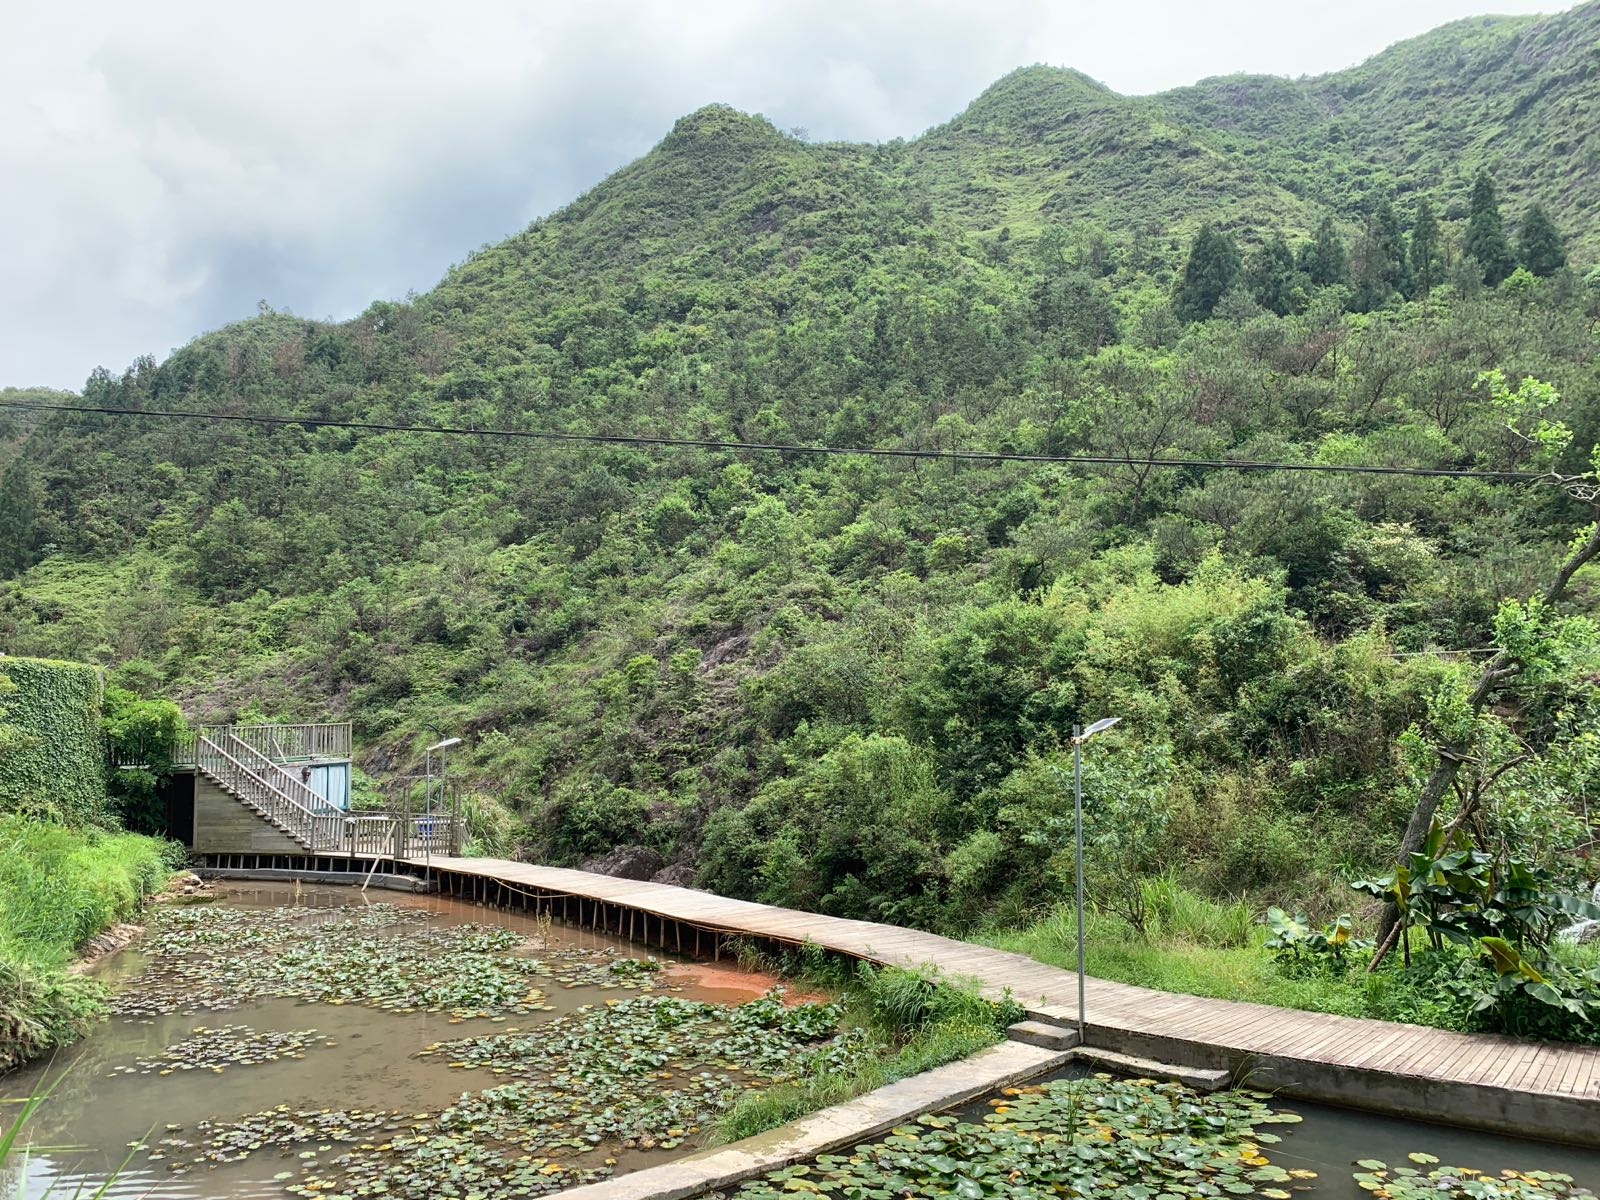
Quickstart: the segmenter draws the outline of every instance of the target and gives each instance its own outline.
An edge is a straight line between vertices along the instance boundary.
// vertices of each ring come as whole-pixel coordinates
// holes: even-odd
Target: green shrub
[[[135,916],[142,902],[157,890],[181,857],[180,847],[143,836],[69,827],[14,815],[0,818],[0,1070],[79,1037],[98,1015],[103,988],[95,981],[66,973],[73,954],[102,929]]]
[[[19,812],[77,823],[109,824],[111,819],[106,797],[101,720],[103,686],[98,668],[82,664],[30,658],[0,657],[0,813]]]

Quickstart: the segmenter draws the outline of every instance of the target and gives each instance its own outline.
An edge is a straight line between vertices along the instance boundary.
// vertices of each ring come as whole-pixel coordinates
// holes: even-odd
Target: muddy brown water
[[[191,1128],[202,1119],[227,1120],[272,1107],[402,1109],[418,1113],[439,1111],[482,1083],[450,1068],[443,1058],[414,1056],[432,1042],[523,1028],[626,993],[597,987],[567,987],[552,980],[545,994],[554,1011],[489,1020],[265,998],[218,1013],[111,1019],[58,1059],[0,1077],[0,1097],[24,1096],[53,1079],[56,1087],[29,1130],[36,1147],[12,1179],[0,1168],[0,1197],[89,1196],[115,1173],[107,1197],[161,1200],[282,1200],[284,1183],[277,1176],[294,1162],[275,1152],[179,1176],[129,1150],[129,1143],[160,1139],[168,1124]],[[1285,1140],[1266,1151],[1276,1165],[1314,1169],[1320,1176],[1304,1195],[1340,1200],[1366,1196],[1352,1181],[1353,1160],[1372,1157],[1402,1166],[1414,1150],[1493,1174],[1505,1168],[1562,1172],[1600,1193],[1600,1152],[1488,1135],[1312,1104],[1288,1103],[1305,1121],[1275,1128]],[[542,939],[553,949],[576,948],[642,958],[647,951],[611,935],[561,926],[545,927],[530,917],[444,897],[361,893],[351,888],[245,884],[222,887],[221,905],[326,909],[331,915],[358,904],[379,902],[430,911],[438,922],[492,924]],[[311,1029],[336,1044],[305,1056],[223,1071],[176,1070],[171,1075],[110,1073],[141,1058],[152,1058],[199,1028],[223,1025],[287,1032]],[[694,963],[658,953],[685,998],[735,1004],[762,995],[776,980],[726,964]],[[93,973],[115,987],[134,987],[145,960],[137,944],[102,959]],[[618,1174],[695,1150],[690,1144],[676,1150],[620,1152]],[[984,1111],[978,1103],[963,1110],[965,1117]]]
[[[263,998],[220,1012],[138,1018],[113,1017],[51,1063],[36,1064],[0,1078],[0,1097],[25,1097],[55,1079],[54,1089],[28,1129],[35,1147],[10,1180],[0,1168],[0,1195],[21,1197],[90,1195],[115,1173],[107,1197],[149,1197],[156,1200],[283,1198],[284,1182],[273,1178],[292,1164],[275,1152],[181,1176],[130,1152],[130,1143],[160,1140],[169,1124],[191,1129],[199,1120],[228,1120],[285,1103],[294,1108],[405,1109],[419,1114],[439,1111],[482,1083],[451,1069],[441,1056],[414,1057],[430,1043],[523,1028],[629,993],[592,986],[567,987],[551,980],[545,994],[554,1011],[491,1019],[455,1019],[445,1013],[405,1013],[358,1006]],[[438,922],[491,924],[547,940],[551,949],[611,950],[622,956],[645,957],[648,951],[614,936],[556,925],[543,928],[534,918],[445,897],[367,892],[348,887],[241,884],[221,887],[217,903],[233,907],[297,907],[335,911],[376,902],[430,911]],[[318,1031],[316,1053],[217,1072],[178,1069],[169,1074],[111,1074],[188,1036],[197,1028],[245,1024],[262,1031]],[[682,997],[732,1005],[760,996],[774,984],[773,977],[723,964],[698,964],[653,951]],[[137,943],[98,962],[92,973],[117,988],[135,986],[145,960]],[[674,1151],[635,1151],[619,1154],[618,1173],[692,1151],[693,1145]]]

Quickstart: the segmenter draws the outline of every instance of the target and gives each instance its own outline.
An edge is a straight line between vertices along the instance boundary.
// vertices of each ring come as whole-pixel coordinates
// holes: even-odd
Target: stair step
[[[1006,1032],[1009,1040],[1015,1041],[1047,1049],[1060,1050],[1071,1049],[1079,1044],[1078,1030],[1032,1020],[1025,1020],[1009,1026]]]
[[[1116,1073],[1133,1076],[1171,1080],[1197,1091],[1209,1093],[1231,1087],[1232,1077],[1228,1070],[1195,1068],[1148,1059],[1089,1046],[1079,1048],[1074,1055],[1076,1060],[1105,1068]]]

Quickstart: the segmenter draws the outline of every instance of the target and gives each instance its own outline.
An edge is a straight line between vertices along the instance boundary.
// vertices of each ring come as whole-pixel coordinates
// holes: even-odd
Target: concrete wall
[[[199,853],[305,853],[305,848],[251,809],[204,777],[197,776],[195,784],[193,849]]]

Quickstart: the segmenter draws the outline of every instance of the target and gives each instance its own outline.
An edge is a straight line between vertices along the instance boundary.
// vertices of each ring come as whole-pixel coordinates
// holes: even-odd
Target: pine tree
[[[1286,315],[1296,306],[1296,268],[1294,256],[1281,233],[1275,233],[1252,254],[1246,273],[1247,283],[1253,297],[1262,307],[1281,316]]]
[[[1465,252],[1479,264],[1483,280],[1490,286],[1496,286],[1512,273],[1517,264],[1504,231],[1494,184],[1487,172],[1480,172],[1475,181],[1470,198],[1468,224],[1464,244]]]
[[[1314,286],[1323,287],[1346,282],[1347,276],[1347,257],[1345,248],[1335,229],[1331,216],[1324,216],[1313,241],[1302,246],[1300,253],[1300,267],[1307,275]]]
[[[1369,216],[1358,249],[1354,306],[1357,311],[1372,311],[1388,303],[1398,294],[1409,293],[1411,285],[1405,245],[1399,219],[1391,203],[1386,199],[1381,199]]]
[[[1519,257],[1522,265],[1536,276],[1548,277],[1566,265],[1567,258],[1562,236],[1542,206],[1535,204],[1524,215],[1519,230]]]
[[[37,517],[43,502],[42,490],[27,459],[16,458],[0,477],[0,576],[19,571],[31,563],[36,543]]]
[[[1209,318],[1219,299],[1236,282],[1241,270],[1241,258],[1234,238],[1206,223],[1196,234],[1175,299],[1175,309],[1180,319],[1187,321],[1205,320]]]
[[[1443,276],[1443,266],[1439,228],[1430,203],[1425,196],[1419,200],[1411,235],[1408,255],[1414,294],[1426,297]]]

